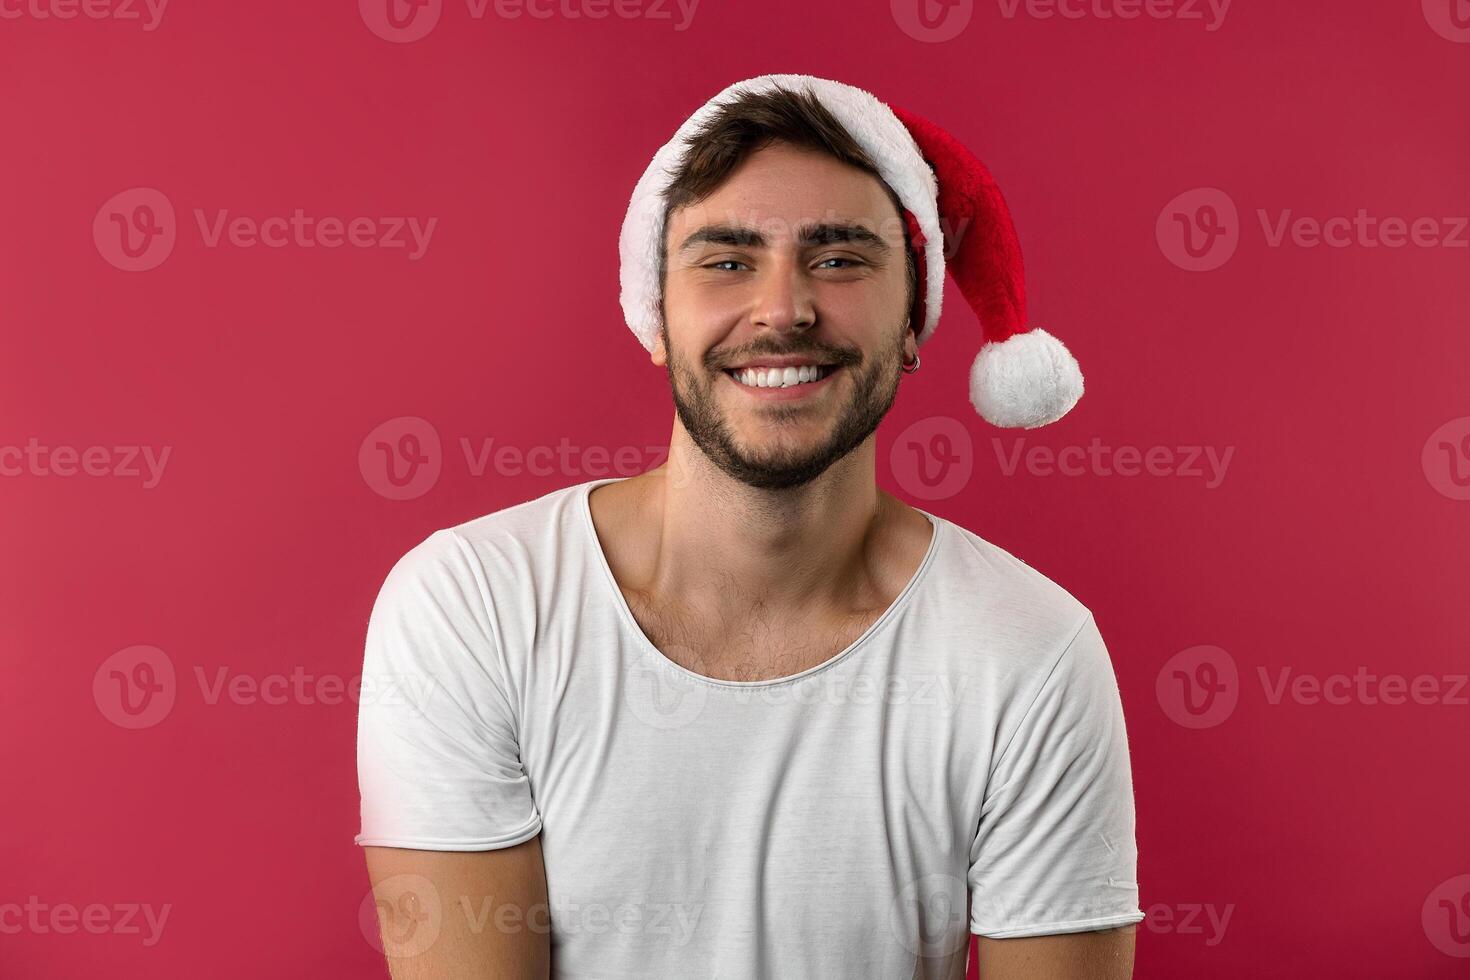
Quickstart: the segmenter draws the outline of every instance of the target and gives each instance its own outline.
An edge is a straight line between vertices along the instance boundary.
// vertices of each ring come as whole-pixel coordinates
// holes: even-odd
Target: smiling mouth
[[[725,373],[738,383],[746,387],[757,388],[789,388],[821,381],[839,369],[839,365],[809,365],[800,367],[768,368],[723,369]]]

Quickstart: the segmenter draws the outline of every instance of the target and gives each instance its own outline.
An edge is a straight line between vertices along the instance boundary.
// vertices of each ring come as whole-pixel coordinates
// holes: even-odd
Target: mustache
[[[782,346],[764,343],[729,352],[709,351],[704,358],[706,368],[712,371],[723,370],[729,365],[739,361],[762,356],[807,356],[839,366],[847,366],[860,362],[862,357],[859,352],[844,348],[835,347],[808,339],[804,341]]]

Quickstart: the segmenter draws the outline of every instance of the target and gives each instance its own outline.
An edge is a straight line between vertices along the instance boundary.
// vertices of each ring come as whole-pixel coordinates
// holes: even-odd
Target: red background
[[[1272,246],[1257,215],[1447,217],[1470,214],[1465,109],[1470,47],[1432,29],[1435,1],[1235,2],[1217,29],[1183,17],[1041,17],[982,1],[953,40],[928,42],[901,29],[902,4],[703,0],[685,31],[673,19],[475,18],[456,0],[422,40],[390,44],[348,3],[171,3],[154,31],[133,20],[36,17],[36,0],[5,0],[1,25],[0,446],[170,446],[162,479],[64,475],[32,465],[0,476],[0,601],[5,629],[0,741],[8,794],[0,815],[0,902],[171,905],[163,938],[13,929],[0,934],[0,976],[383,976],[357,921],[367,882],[358,847],[353,703],[207,701],[194,672],[352,678],[375,591],[394,560],[432,530],[612,471],[560,465],[537,474],[469,470],[460,445],[639,447],[665,445],[672,415],[665,382],[620,319],[616,237],[629,192],[652,154],[690,111],[732,80],[774,70],[837,77],[939,121],[986,158],[1008,196],[1027,256],[1034,319],[1067,341],[1087,375],[1087,395],[1063,422],[1023,435],[988,428],[963,399],[978,329],[951,285],[943,324],[879,435],[882,485],[1011,549],[1092,607],[1115,660],[1133,747],[1141,860],[1137,977],[1461,976],[1470,970],[1470,904],[1465,761],[1470,709],[1461,704],[1272,702],[1257,673],[1435,675],[1446,693],[1468,664],[1465,605],[1470,503],[1447,494],[1431,433],[1470,414],[1469,249],[1461,247]],[[422,259],[404,249],[205,246],[194,209],[210,215],[413,216],[439,219]],[[1026,446],[1083,445],[1234,448],[1225,479],[1004,471],[996,456]],[[137,186],[161,191],[178,214],[174,251],[152,271],[126,272],[108,262],[91,229],[106,201]],[[108,720],[92,682],[107,657],[140,643],[162,649],[178,673],[174,708],[153,726],[130,731]],[[1238,251],[1213,272],[1180,269],[1154,231],[1165,204],[1193,188],[1220,188],[1239,209]],[[443,441],[440,479],[413,500],[388,500],[358,462],[363,441],[378,424],[407,415],[429,420]],[[1158,683],[1171,656],[1202,644],[1222,648],[1240,671],[1233,713],[1203,729],[1171,721]],[[905,426],[932,417],[956,419],[973,475],[953,494],[926,502],[889,460]],[[1193,905],[1232,915],[1221,935]]]

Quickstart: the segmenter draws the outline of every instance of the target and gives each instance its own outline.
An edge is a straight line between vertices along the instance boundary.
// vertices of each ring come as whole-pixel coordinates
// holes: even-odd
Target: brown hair
[[[747,157],[777,141],[824,152],[877,178],[901,217],[904,209],[899,197],[883,179],[871,157],[820,101],[812,94],[777,87],[765,92],[742,94],[721,105],[713,116],[700,130],[686,140],[684,158],[663,194],[664,211],[658,261],[661,318],[667,270],[667,237],[671,214],[677,209],[693,204],[712,195]],[[912,309],[917,291],[917,265],[907,226],[904,231],[907,270],[907,308]],[[921,325],[911,325],[917,333]]]

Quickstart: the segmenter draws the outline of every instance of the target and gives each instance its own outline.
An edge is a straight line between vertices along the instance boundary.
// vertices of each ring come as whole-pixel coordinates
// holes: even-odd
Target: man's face
[[[868,438],[892,405],[906,354],[914,350],[913,332],[907,328],[907,261],[901,218],[881,183],[874,177],[822,153],[777,142],[749,156],[714,195],[671,214],[666,242],[665,324],[652,360],[667,367],[678,417],[698,447],[725,472],[750,486],[773,489],[805,485]]]

